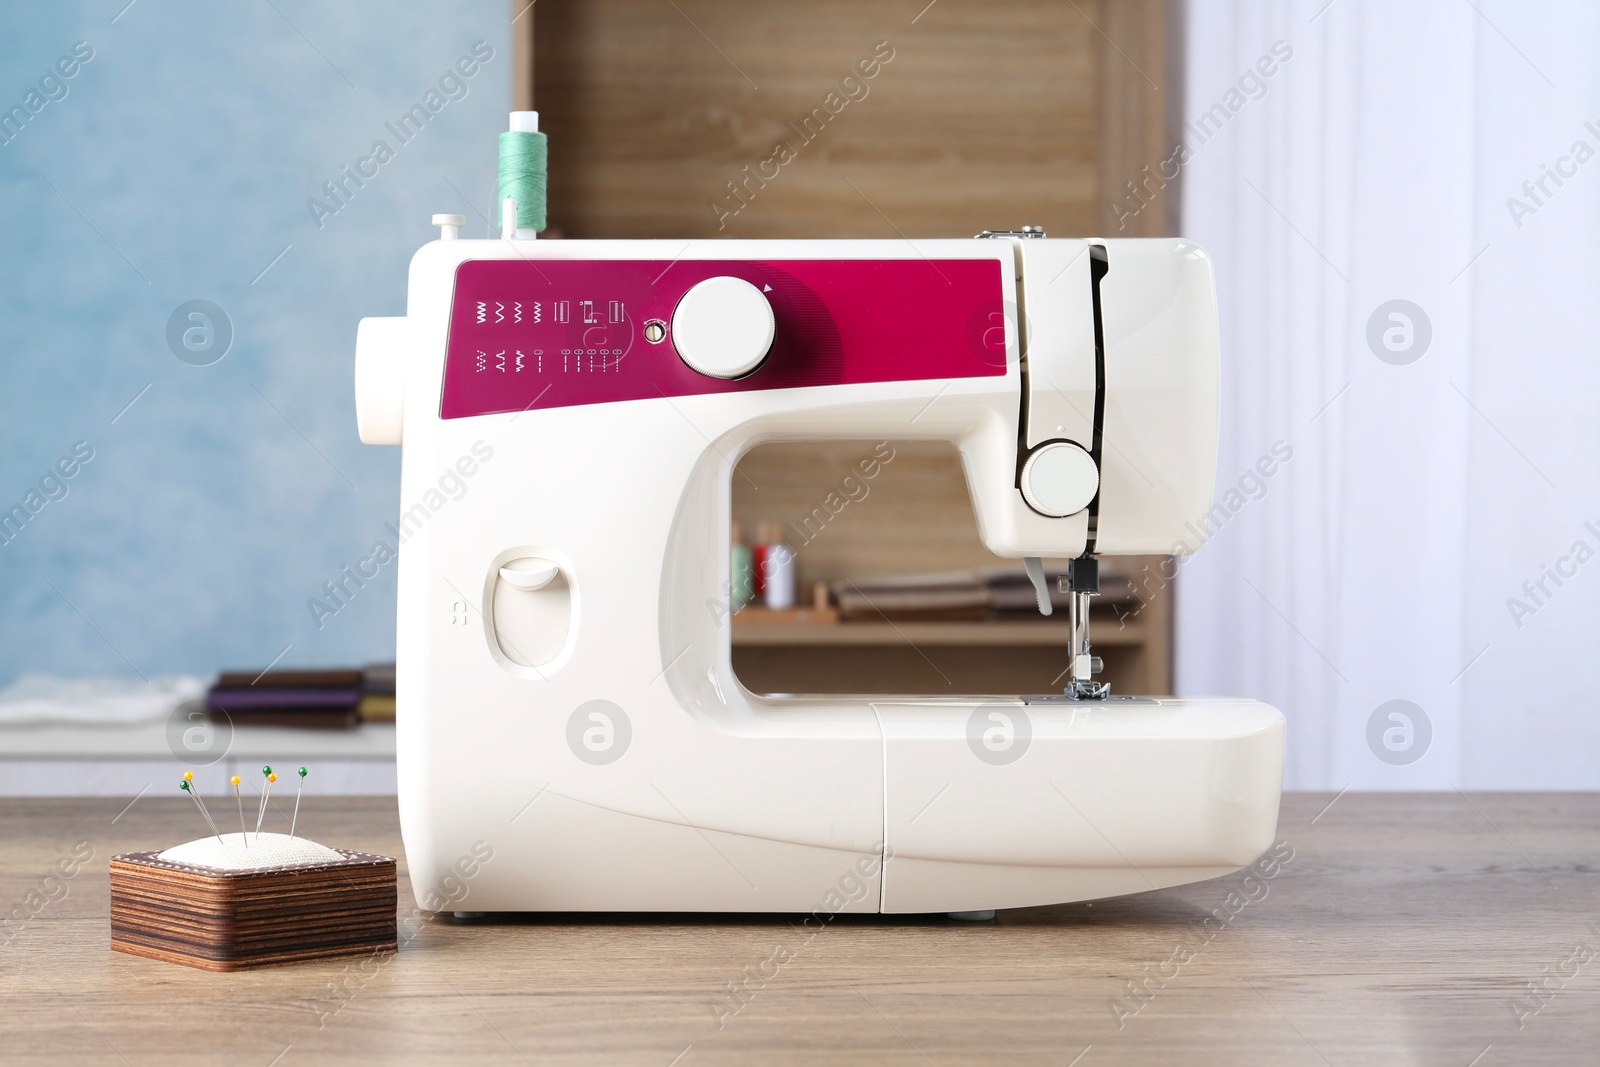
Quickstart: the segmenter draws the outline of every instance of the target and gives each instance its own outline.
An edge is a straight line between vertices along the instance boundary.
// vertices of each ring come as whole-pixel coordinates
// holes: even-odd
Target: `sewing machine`
[[[1211,265],[1198,246],[1179,240],[1056,240],[1030,229],[955,241],[539,241],[519,239],[512,215],[500,240],[461,239],[461,216],[435,216],[443,232],[412,259],[406,317],[362,319],[357,340],[357,415],[363,441],[404,445],[398,575],[398,772],[401,821],[413,886],[423,906],[462,913],[563,910],[950,913],[979,918],[996,909],[1114,896],[1220,876],[1250,863],[1274,840],[1286,727],[1279,711],[1248,699],[1147,699],[1109,693],[1095,680],[1087,613],[1098,555],[1185,552],[1211,506],[1218,425],[1218,337]],[[997,555],[1022,559],[1042,586],[1041,557],[1075,558],[1067,685],[1056,694],[862,697],[760,695],[744,688],[729,664],[729,479],[742,453],[760,442],[813,439],[946,439],[959,447],[982,540]]]

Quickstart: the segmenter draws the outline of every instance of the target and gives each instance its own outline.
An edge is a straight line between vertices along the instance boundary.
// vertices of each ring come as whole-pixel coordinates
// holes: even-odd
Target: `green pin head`
[[[263,765],[262,769],[262,773],[264,777],[272,773],[272,768],[268,765]]]
[[[180,780],[179,786],[181,790],[186,791],[190,790],[190,784],[188,780]]]
[[[303,766],[298,768],[298,774],[302,779],[306,777],[307,773],[307,768]]]

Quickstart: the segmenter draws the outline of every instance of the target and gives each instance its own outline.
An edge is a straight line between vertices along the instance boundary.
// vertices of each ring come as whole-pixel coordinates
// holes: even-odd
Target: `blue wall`
[[[405,270],[415,247],[432,237],[431,212],[462,212],[480,234],[510,94],[509,6],[502,0],[344,5],[282,0],[242,4],[115,0],[8,7],[0,40],[0,110],[23,109],[1,124],[0,203],[6,205],[0,287],[0,512],[19,504],[29,516],[0,529],[0,685],[25,672],[134,676],[264,665],[292,644],[281,664],[355,663],[393,656],[394,569],[390,567],[319,628],[305,602],[370,546],[397,512],[399,450],[360,445],[352,412],[352,345],[360,316],[403,314]],[[168,347],[168,318],[191,299],[215,302],[232,322],[232,346],[220,361],[201,366],[218,348],[181,359]],[[318,226],[307,199],[338,207],[321,189],[382,139],[394,156]],[[417,102],[438,107],[418,134],[404,145],[386,127]],[[468,79],[453,68],[478,43],[493,54]],[[55,465],[77,445],[94,456],[63,479]],[[88,61],[56,67],[78,42]]]

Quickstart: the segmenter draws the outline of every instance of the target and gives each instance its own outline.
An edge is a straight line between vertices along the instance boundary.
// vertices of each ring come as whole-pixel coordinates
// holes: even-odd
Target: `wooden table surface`
[[[1271,878],[1242,876],[1117,900],[1006,912],[987,925],[937,918],[839,917],[803,946],[794,916],[535,916],[489,922],[423,921],[396,956],[216,975],[109,951],[107,858],[192,837],[200,819],[184,799],[0,800],[0,1031],[0,1063],[242,1065],[445,1063],[694,1065],[806,1063],[1249,1064],[1576,1064],[1600,1061],[1600,794],[1363,794],[1286,796],[1278,828],[1284,860]],[[308,800],[302,823],[340,846],[402,856],[393,798]],[[62,859],[94,853],[73,878],[50,877]],[[762,967],[779,945],[795,954],[782,968]],[[401,915],[413,913],[402,860]],[[728,997],[730,982],[750,990],[742,1004]]]

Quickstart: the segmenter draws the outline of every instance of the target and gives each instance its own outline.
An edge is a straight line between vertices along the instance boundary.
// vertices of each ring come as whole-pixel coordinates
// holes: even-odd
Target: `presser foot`
[[[1091,700],[1102,701],[1107,699],[1111,694],[1111,688],[1109,683],[1096,681],[1089,679],[1074,679],[1063,689],[1063,694],[1067,700]]]
[[[1151,697],[1104,693],[1098,697],[1078,697],[1067,690],[1059,693],[1039,694],[1026,694],[1019,697],[1024,705],[1060,705],[1077,704],[1106,707],[1161,706],[1162,700]]]

